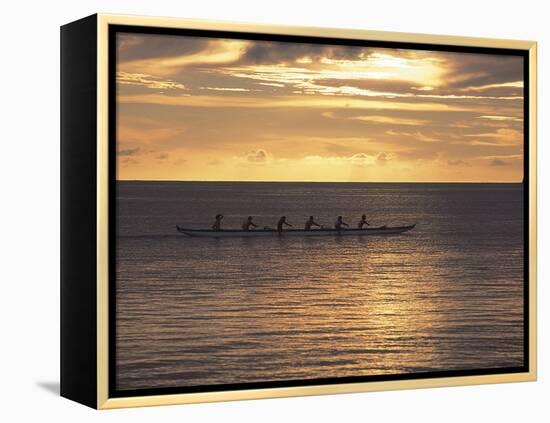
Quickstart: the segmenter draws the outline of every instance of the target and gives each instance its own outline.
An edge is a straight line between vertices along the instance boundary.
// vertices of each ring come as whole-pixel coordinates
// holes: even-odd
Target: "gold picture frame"
[[[94,250],[85,257],[78,256],[78,241],[64,238],[62,229],[62,250],[66,252],[62,259],[62,301],[62,395],[95,408],[100,409],[285,397],[484,384],[511,382],[535,381],[537,377],[536,278],[537,232],[537,189],[536,117],[537,109],[537,42],[466,37],[343,29],[278,26],[185,19],[98,14],[64,26],[62,30],[62,98],[67,107],[62,106],[62,158],[67,164],[66,173],[62,175],[62,191],[67,212],[62,220],[66,234],[77,227],[77,222],[67,217],[71,212],[75,199],[70,187],[63,189],[63,183],[83,169],[78,164],[72,165],[79,155],[67,147],[74,137],[81,136],[86,128],[75,129],[76,122],[75,113],[90,114],[90,105],[95,101],[95,116],[87,116],[92,120],[87,127],[95,127],[95,133],[88,131],[90,154],[95,154],[95,170],[83,184],[96,181],[88,200],[96,206],[89,219],[94,229]],[[111,298],[109,292],[109,220],[109,137],[112,130],[109,126],[110,91],[109,78],[109,28],[113,26],[126,26],[231,32],[288,36],[310,37],[482,48],[522,50],[528,55],[528,153],[529,169],[528,222],[529,228],[528,330],[528,371],[516,373],[475,375],[333,384],[154,395],[110,397],[109,392],[109,314]],[[78,76],[68,68],[80,65],[80,72],[88,65],[82,62],[80,54],[87,54],[88,62],[95,63],[96,69],[87,69],[94,84],[87,108],[75,112],[83,100],[70,97],[70,91],[78,88]],[[93,270],[91,274],[94,281],[81,281],[87,288],[76,292],[71,286],[79,272],[85,272],[87,267]],[[96,350],[77,362],[71,359],[76,353],[81,355],[92,341]],[[75,301],[87,300],[92,295],[85,315],[75,309]],[[92,49],[91,54],[78,49]],[[63,77],[69,82],[63,87]],[[92,334],[87,328],[93,327]]]

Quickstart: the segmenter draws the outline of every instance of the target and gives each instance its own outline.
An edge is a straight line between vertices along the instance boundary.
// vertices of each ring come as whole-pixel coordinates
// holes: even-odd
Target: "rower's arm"
[[[290,227],[292,227],[294,226],[286,222],[284,222],[285,224],[286,225]]]

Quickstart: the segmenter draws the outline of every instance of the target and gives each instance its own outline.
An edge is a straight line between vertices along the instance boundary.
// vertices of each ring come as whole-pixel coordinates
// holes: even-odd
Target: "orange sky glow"
[[[406,182],[521,182],[523,174],[523,57],[511,56],[264,41],[218,39],[199,37],[118,33],[117,41],[117,179],[124,180]]]

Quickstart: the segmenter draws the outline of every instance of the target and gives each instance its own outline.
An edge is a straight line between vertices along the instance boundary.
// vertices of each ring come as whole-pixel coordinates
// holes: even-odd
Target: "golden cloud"
[[[247,46],[251,43],[245,40],[233,40],[213,39],[208,42],[207,47],[199,52],[191,54],[172,57],[164,57],[148,59],[135,60],[122,63],[119,66],[126,72],[135,72],[159,74],[163,76],[172,75],[178,72],[182,69],[191,65],[216,64],[221,65],[237,61],[246,51]]]
[[[296,107],[311,108],[328,108],[398,110],[427,111],[472,111],[478,107],[466,107],[441,103],[425,102],[403,102],[370,100],[354,98],[341,97],[328,99],[321,96],[288,97],[290,96],[268,97],[253,96],[245,97],[232,96],[228,97],[192,95],[137,94],[139,95],[121,95],[116,99],[121,103],[135,103],[195,107],[234,107],[263,108],[283,107],[292,108]],[[479,110],[485,110],[481,105]]]
[[[131,85],[142,86],[153,89],[167,90],[174,89],[185,89],[185,86],[183,84],[170,80],[163,79],[161,78],[146,74],[139,73],[117,72],[116,75],[116,80],[118,84],[125,85]]]

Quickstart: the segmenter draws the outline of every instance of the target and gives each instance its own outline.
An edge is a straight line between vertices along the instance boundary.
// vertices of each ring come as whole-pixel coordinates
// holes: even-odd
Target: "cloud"
[[[353,120],[376,123],[383,124],[401,125],[412,126],[421,126],[429,124],[431,120],[421,119],[403,118],[391,116],[381,115],[370,115],[348,116],[341,116],[331,111],[321,112],[322,116],[327,118],[334,119],[342,119]]]
[[[386,49],[376,49],[365,53],[355,47],[353,55],[339,59],[321,56],[317,60],[313,60],[311,55],[305,56],[309,60],[277,60],[272,53],[268,53],[261,42],[253,46],[264,52],[264,56],[271,58],[271,61],[257,61],[253,64],[227,67],[218,71],[236,78],[244,78],[292,87],[306,94],[400,98],[414,98],[463,100],[482,99],[505,100],[519,100],[523,98],[521,81],[507,81],[478,85],[460,86],[453,91],[445,90],[448,77],[452,83],[464,82],[464,78],[470,81],[464,72],[449,77],[454,68],[462,66],[456,59],[461,56],[456,54],[450,56],[435,52],[409,51]],[[513,89],[508,91],[486,92],[494,89]],[[478,61],[483,62],[482,55],[475,55]],[[481,67],[479,63],[473,61],[473,65]],[[484,69],[486,73],[491,73],[492,69]],[[371,82],[376,86],[365,86]],[[523,75],[515,73],[515,78]],[[309,47],[315,52],[315,47]],[[387,90],[393,85],[394,89]],[[384,84],[377,84],[380,80]],[[301,44],[300,51],[304,48]]]
[[[368,48],[356,46],[336,46],[316,44],[193,37],[121,34],[118,39],[120,70],[130,73],[162,75],[188,75],[188,67],[192,67],[210,80],[223,77],[233,79],[246,78],[261,84],[281,88],[289,87],[309,94],[398,98],[417,98],[455,100],[489,99],[500,100],[504,99],[519,100],[523,97],[523,58],[518,56],[459,53],[383,48]]]
[[[371,115],[369,116],[356,116],[348,118],[354,120],[377,123],[386,124],[400,125],[413,126],[423,126],[429,124],[430,120],[416,119],[400,118],[388,116]]]
[[[366,138],[357,138],[332,139],[332,136],[329,141],[320,137],[319,140],[312,140],[312,144],[318,146],[322,146],[325,151],[333,154],[344,155],[350,155],[356,154],[361,151],[365,152],[365,144],[369,145],[369,139],[365,137]]]
[[[185,86],[182,84],[171,80],[167,80],[150,75],[146,74],[137,73],[117,72],[116,76],[116,80],[118,84],[126,85],[130,85],[141,86],[152,89],[166,90],[179,89],[185,89]]]
[[[347,160],[354,166],[364,167],[375,164],[377,162],[378,158],[377,156],[373,156],[363,153],[359,153],[347,158],[344,159]]]
[[[464,91],[483,91],[495,88],[523,88],[523,81],[512,81],[514,82],[495,83],[478,86],[472,86],[463,88]]]
[[[424,86],[420,87],[409,87],[413,90],[418,91],[433,91],[434,89],[434,87],[428,86]]]
[[[154,126],[151,124],[142,124],[138,121],[134,121],[130,122],[121,122],[117,127],[117,141],[122,144],[126,143],[147,145],[151,146],[171,140],[180,135],[182,131],[179,129],[173,127],[163,126]]]
[[[382,91],[368,87],[357,86],[357,82],[364,82],[372,80],[389,80],[419,82],[423,82],[422,78],[430,78],[431,73],[436,73],[435,68],[413,70],[409,69],[405,71],[398,67],[392,68],[392,72],[377,70],[376,65],[371,63],[362,61],[352,62],[347,61],[344,63],[324,60],[325,67],[321,68],[306,66],[287,65],[279,63],[268,65],[256,65],[221,68],[219,72],[231,77],[248,79],[262,83],[277,84],[291,87],[295,90],[301,90],[306,94],[378,97],[396,98],[401,97],[433,97],[429,95],[422,95],[412,92]],[[477,98],[477,96],[463,96],[467,98]],[[353,81],[353,85],[346,84]]]
[[[178,55],[160,56],[122,62],[120,66],[123,71],[131,73],[135,72],[168,76],[175,75],[183,71],[189,67],[214,65],[218,67],[221,65],[234,63],[242,56],[250,42],[245,40],[217,39],[208,39],[205,45],[201,43],[201,49],[188,53]]]
[[[493,88],[500,88],[493,85],[498,84],[510,84],[523,79],[523,57],[519,56],[492,55],[484,54],[442,52],[438,55],[446,61],[448,72],[446,79],[447,84],[450,89],[462,89],[466,91],[477,90],[487,90]],[[521,92],[521,88],[511,87],[516,92]]]
[[[136,148],[131,148],[120,150],[116,154],[120,157],[129,156],[133,156],[139,153],[140,149],[139,147],[134,147]]]
[[[415,97],[419,91],[428,91],[441,82],[446,70],[435,52],[388,49],[373,49],[361,47],[345,46],[312,45],[300,43],[287,43],[255,42],[247,46],[245,54],[236,66],[229,66],[216,70],[230,77],[251,79],[263,84],[276,84],[290,87],[308,94],[380,97]],[[407,92],[402,89],[395,89],[403,86],[410,88]],[[374,86],[367,86],[370,81]],[[416,89],[416,94],[411,87]]]
[[[145,35],[124,33],[117,33],[117,59],[121,63],[146,59],[169,57],[174,57],[194,54],[208,47],[208,42],[207,38],[149,34]]]
[[[131,35],[120,39],[117,69],[119,73],[117,144],[122,151],[140,147],[139,158],[142,163],[134,172],[155,176],[168,168],[176,178],[234,178],[317,180],[338,174],[339,180],[365,178],[423,179],[418,175],[451,180],[463,171],[462,177],[474,180],[512,180],[520,174],[523,140],[522,126],[523,104],[523,59],[519,57],[482,54],[355,47],[178,36]],[[184,150],[189,163],[179,169],[171,165]],[[508,168],[490,167],[492,160],[511,164]],[[171,153],[167,162],[160,162],[157,156],[165,151]],[[496,156],[480,155],[506,153]]]
[[[266,151],[262,149],[258,149],[251,152],[246,155],[246,159],[248,162],[262,164],[267,162],[268,160],[268,155]]]
[[[169,155],[166,153],[160,153],[162,154],[158,154],[156,157],[157,160],[162,160],[160,161],[168,159]]]
[[[414,132],[400,132],[392,130],[388,130],[390,131],[386,131],[386,134],[393,136],[406,137],[410,137],[419,141],[429,143],[439,142],[440,140],[431,136],[427,135],[424,133],[418,131]]]
[[[280,164],[287,166],[293,163],[300,165],[301,162],[303,166],[315,166],[321,169],[325,168],[333,170],[333,169],[338,168],[344,169],[352,167],[357,168],[365,168],[376,165],[383,166],[393,159],[393,156],[387,153],[382,152],[375,154],[369,154],[361,152],[348,156],[328,156],[312,155],[306,156],[300,159],[293,159]]]
[[[503,166],[507,166],[520,163],[523,159],[523,154],[509,154],[507,155],[483,156],[479,158],[483,160],[487,160],[490,166],[500,167]]]
[[[235,87],[200,87],[201,90],[221,91],[238,92],[262,91],[260,90],[254,90],[245,88]]]
[[[443,112],[462,111],[468,112],[477,110],[476,106],[465,107],[435,102],[402,102],[383,100],[378,100],[344,97],[320,98],[316,96],[277,96],[273,97],[257,96],[204,96],[194,95],[190,96],[154,94],[140,94],[136,95],[122,95],[117,98],[120,103],[131,104],[151,104],[190,107],[202,107],[261,108],[324,108],[395,110],[427,111],[439,111]]]
[[[478,116],[479,119],[484,119],[492,121],[497,121],[499,122],[504,121],[508,121],[523,122],[523,118],[508,116],[487,115],[482,115],[484,116]]]
[[[311,63],[318,62],[324,58],[337,59],[356,59],[362,56],[368,56],[368,49],[360,47],[348,46],[342,46],[315,44],[295,43],[263,41],[250,44],[239,61],[240,64],[249,64],[253,65],[279,63],[279,64],[290,63]]]
[[[175,166],[179,166],[188,162],[188,160],[181,158],[178,159],[173,162],[174,167]]]
[[[503,159],[518,160],[523,158],[523,155],[521,154],[510,154],[508,155],[494,155],[482,156],[479,158],[488,160],[491,159]]]
[[[474,145],[502,147],[517,146],[521,146],[523,143],[523,132],[515,129],[507,128],[500,128],[493,132],[488,133],[468,134],[464,137],[473,138],[477,138],[474,140],[469,142],[469,144]]]
[[[257,84],[261,85],[275,87],[281,88],[285,87],[285,85],[281,83],[276,83],[264,82],[260,82]]]
[[[137,164],[140,162],[132,157],[124,157],[120,159],[119,163],[123,165],[132,165]]]
[[[455,160],[451,160],[451,159],[447,161],[447,164],[451,166],[467,166],[469,165],[466,161],[459,159]]]
[[[384,165],[391,160],[391,156],[386,153],[380,152],[376,157],[376,163],[380,165]]]

